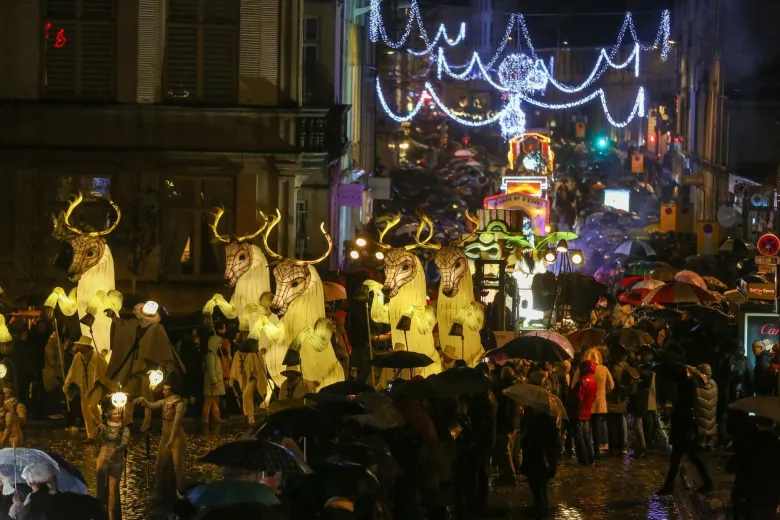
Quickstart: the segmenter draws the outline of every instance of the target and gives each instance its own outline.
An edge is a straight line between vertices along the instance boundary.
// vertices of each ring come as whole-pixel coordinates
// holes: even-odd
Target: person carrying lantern
[[[96,353],[92,345],[92,338],[82,335],[80,339],[73,344],[77,352],[74,358],[64,382],[63,390],[67,396],[70,384],[75,384],[79,389],[80,393],[82,414],[84,421],[87,436],[86,443],[96,443],[98,435],[97,426],[100,422],[100,415],[98,409],[98,405],[103,396],[104,388],[108,387],[106,380],[107,363],[101,354]]]
[[[123,422],[124,407],[115,407],[109,399],[104,399],[101,404],[104,422],[97,427],[101,448],[97,461],[97,497],[108,516],[109,520],[121,520],[120,482],[125,464],[125,459],[130,440],[130,430]]]
[[[19,402],[15,395],[15,389],[13,385],[9,383],[4,383],[3,388],[3,400],[2,409],[4,421],[4,428],[0,442],[0,448],[7,447],[19,447],[23,446],[24,438],[21,426],[26,420],[26,409],[23,403]]]

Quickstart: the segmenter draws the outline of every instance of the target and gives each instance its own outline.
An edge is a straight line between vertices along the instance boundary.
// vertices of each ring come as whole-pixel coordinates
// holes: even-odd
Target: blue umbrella
[[[199,485],[192,489],[187,496],[188,500],[195,506],[216,508],[236,504],[242,504],[253,503],[273,506],[281,503],[272,489],[262,483],[242,480],[230,479]]]

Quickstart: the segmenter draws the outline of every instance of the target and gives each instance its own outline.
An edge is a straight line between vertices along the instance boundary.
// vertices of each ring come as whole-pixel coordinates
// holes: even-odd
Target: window
[[[219,226],[223,236],[232,233],[234,229],[235,183],[233,177],[200,177],[171,175],[163,179],[161,190],[162,199],[161,236],[161,270],[164,277],[171,280],[220,280],[224,273],[224,249],[221,243],[215,241],[209,225],[212,221],[211,213],[214,206],[222,206],[226,209]]]
[[[70,223],[77,227],[83,226],[95,229],[105,229],[113,222],[116,216],[105,201],[100,199],[111,199],[112,177],[104,175],[44,173],[41,178],[40,190],[42,195],[43,202],[42,206],[43,214],[56,217],[62,211],[66,210],[69,204],[77,193],[81,192],[84,198],[83,202],[74,213]]]
[[[296,203],[296,232],[295,236],[296,258],[305,259],[309,256],[308,245],[308,234],[307,230],[308,212],[308,200],[298,200]]]
[[[43,92],[46,97],[61,98],[83,98],[103,100],[114,98],[115,55],[114,0],[45,0],[42,32],[44,43],[42,74]]]
[[[165,60],[164,91],[168,100],[179,102],[207,102],[221,104],[228,104],[236,102],[237,76],[238,0],[169,0]]]
[[[304,38],[303,49],[303,100],[304,104],[316,104],[319,98],[318,94],[324,86],[318,83],[319,59],[319,22],[317,18],[309,17],[303,18],[303,34]]]

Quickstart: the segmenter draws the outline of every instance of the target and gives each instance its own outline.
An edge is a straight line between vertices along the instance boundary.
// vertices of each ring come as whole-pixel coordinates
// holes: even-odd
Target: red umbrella
[[[636,306],[642,305],[643,299],[651,290],[645,289],[634,289],[621,294],[617,299],[622,303],[628,304]]]
[[[670,282],[663,286],[651,291],[644,296],[642,303],[647,304],[659,304],[664,305],[686,303],[708,303],[718,301],[715,297],[706,291],[696,286],[682,282]]]
[[[644,280],[644,276],[628,276],[623,279],[620,283],[621,287],[628,288],[632,286],[636,283],[642,280]]]

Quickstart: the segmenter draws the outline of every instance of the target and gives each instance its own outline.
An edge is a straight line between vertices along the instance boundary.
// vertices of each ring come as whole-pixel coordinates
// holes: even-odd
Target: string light
[[[645,99],[644,88],[640,86],[636,100],[631,113],[624,122],[615,121],[610,114],[606,102],[606,96],[604,90],[600,88],[591,94],[576,101],[568,103],[552,104],[547,103],[530,98],[521,93],[517,95],[524,101],[530,104],[543,108],[555,110],[563,110],[572,108],[586,103],[598,97],[601,101],[603,110],[608,121],[615,127],[622,128],[626,126],[637,116],[644,117],[645,113],[644,105]]]
[[[451,39],[447,34],[446,28],[444,24],[441,24],[437,33],[433,40],[428,44],[424,50],[420,51],[415,51],[411,49],[407,49],[409,53],[416,56],[421,56],[431,54],[432,50],[437,44],[439,39],[443,38],[446,43],[451,46],[454,46],[460,43],[465,36],[466,32],[466,24],[461,22],[459,33],[455,39]]]
[[[502,135],[506,141],[514,137],[524,134],[526,130],[526,118],[524,112],[521,110],[518,96],[512,96],[499,122],[500,124]]]
[[[370,7],[369,34],[371,41],[375,43],[381,38],[384,44],[393,49],[397,49],[403,46],[408,39],[416,22],[417,28],[426,46],[424,51],[416,51],[408,50],[411,54],[419,56],[430,54],[441,37],[450,46],[458,45],[465,37],[466,29],[466,23],[461,23],[457,37],[453,39],[448,36],[445,25],[441,24],[433,40],[429,39],[424,27],[418,5],[416,0],[412,0],[403,34],[397,42],[389,39],[381,17],[381,0],[371,0]]]
[[[634,50],[624,63],[615,63],[608,55],[606,49],[601,49],[598,59],[591,73],[580,85],[574,86],[568,86],[557,81],[554,77],[552,72],[554,69],[554,58],[550,57],[550,66],[549,70],[541,59],[537,61],[537,66],[543,69],[550,83],[552,84],[559,90],[566,93],[574,93],[579,92],[590,86],[609,68],[618,69],[618,70],[626,68],[629,64],[634,63],[634,71],[635,77],[639,77],[639,61],[640,49],[639,44],[635,44]],[[608,67],[601,67],[605,60]]]

